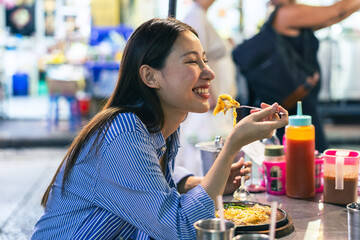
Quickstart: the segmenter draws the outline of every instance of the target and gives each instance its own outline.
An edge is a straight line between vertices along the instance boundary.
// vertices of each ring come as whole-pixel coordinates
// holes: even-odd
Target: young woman
[[[192,4],[182,21],[195,29],[198,34],[199,39],[208,59],[210,67],[214,73],[215,77],[209,89],[210,95],[210,110],[205,113],[189,113],[186,120],[182,123],[180,135],[181,146],[176,158],[176,173],[181,169],[184,173],[193,174],[196,176],[203,176],[203,167],[199,149],[195,147],[196,143],[208,141],[214,141],[216,135],[220,135],[225,139],[233,127],[232,120],[232,114],[214,116],[213,111],[217,101],[217,97],[221,94],[226,93],[235,97],[237,96],[236,75],[236,69],[231,54],[231,50],[232,46],[219,35],[207,17],[208,10],[216,0],[193,0]],[[202,132],[195,131],[199,128],[204,129]]]
[[[178,133],[180,124],[185,118],[188,112],[206,112],[209,108],[209,87],[214,74],[207,64],[206,57],[195,31],[187,25],[174,19],[153,19],[144,23],[136,29],[128,41],[122,59],[117,86],[105,107],[80,133],[74,141],[53,179],[42,200],[46,210],[35,226],[31,239],[195,239],[196,235],[193,225],[197,220],[214,217],[214,198],[223,193],[229,178],[235,175],[230,173],[232,161],[241,147],[255,140],[270,137],[274,129],[284,126],[289,122],[287,116],[280,118],[275,112],[280,111],[286,114],[288,112],[277,104],[270,106],[263,104],[263,110],[252,114],[238,123],[229,136],[219,156],[207,175],[196,185],[190,176],[186,179],[190,182],[184,184],[182,191],[187,193],[180,194],[173,180],[173,172],[174,160],[179,146]]]

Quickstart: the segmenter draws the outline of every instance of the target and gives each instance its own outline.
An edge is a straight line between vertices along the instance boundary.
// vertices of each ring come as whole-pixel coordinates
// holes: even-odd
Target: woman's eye
[[[200,63],[196,60],[190,60],[185,63],[197,64]],[[206,64],[208,64],[208,60],[206,59],[205,59],[202,61]]]

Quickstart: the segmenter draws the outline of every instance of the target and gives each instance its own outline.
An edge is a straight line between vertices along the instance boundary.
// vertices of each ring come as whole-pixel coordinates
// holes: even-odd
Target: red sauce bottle
[[[297,110],[297,115],[289,116],[289,125],[285,128],[286,148],[286,193],[287,197],[303,199],[314,197],[315,193],[315,129],[312,123],[311,116],[306,115],[302,115],[302,108],[301,101],[298,101]]]

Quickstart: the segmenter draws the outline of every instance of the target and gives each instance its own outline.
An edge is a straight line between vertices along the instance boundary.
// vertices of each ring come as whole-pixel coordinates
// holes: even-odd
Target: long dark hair
[[[143,82],[140,76],[139,71],[140,67],[145,64],[156,69],[162,69],[165,65],[166,60],[171,51],[175,41],[181,32],[188,30],[192,32],[197,36],[196,31],[186,24],[172,18],[168,18],[164,19],[154,18],[142,24],[133,32],[128,41],[124,50],[119,72],[118,80],[115,88],[111,96],[101,112],[95,115],[93,119],[83,128],[73,141],[68,150],[68,151],[43,196],[41,203],[45,208],[51,188],[63,164],[65,164],[64,174],[62,184],[62,190],[73,166],[80,153],[93,134],[98,133],[92,149],[97,146],[95,153],[99,150],[102,140],[99,143],[101,132],[106,132],[115,116],[122,112],[131,112],[137,115],[146,126],[149,132],[157,132],[164,126],[164,114],[158,97],[154,89],[147,87]]]

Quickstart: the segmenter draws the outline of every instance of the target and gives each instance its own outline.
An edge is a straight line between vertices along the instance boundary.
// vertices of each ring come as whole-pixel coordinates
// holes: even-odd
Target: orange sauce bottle
[[[302,108],[301,101],[298,101],[297,108],[297,115],[289,116],[289,125],[285,127],[286,149],[286,193],[287,197],[303,199],[314,197],[315,193],[315,129],[312,123],[311,115],[302,115]]]

